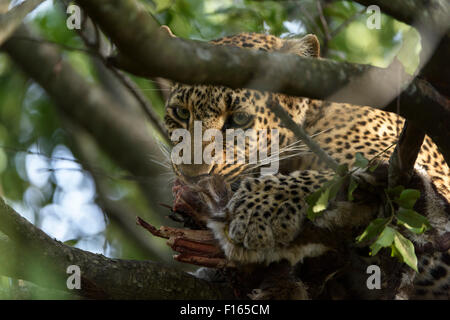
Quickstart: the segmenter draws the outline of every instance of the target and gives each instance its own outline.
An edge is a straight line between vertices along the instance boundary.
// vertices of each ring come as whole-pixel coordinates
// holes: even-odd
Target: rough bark
[[[399,140],[393,153],[390,158],[389,165],[389,171],[388,186],[391,188],[401,185],[406,186],[409,182],[414,173],[414,166],[425,136],[424,132],[413,125],[406,121],[402,130]]]
[[[162,169],[149,159],[152,154],[162,160],[162,156],[143,118],[131,112],[125,112],[105,90],[89,82],[76,72],[68,62],[64,61],[58,49],[54,46],[34,41],[18,40],[22,38],[34,38],[25,27],[21,27],[15,34],[19,39],[9,39],[2,48],[22,70],[43,87],[55,103],[55,106],[81,127],[87,130],[99,143],[106,152],[122,167],[137,177],[150,203],[155,204],[155,198],[159,201],[167,197],[156,181]]]
[[[196,84],[205,83],[239,88],[243,87],[321,99],[380,107],[387,104],[391,111],[397,111],[395,102],[388,104],[397,94],[398,83],[392,88],[392,71],[373,67],[245,50],[234,48],[214,47],[204,43],[179,39],[170,39],[159,33],[157,24],[148,14],[138,8],[134,1],[120,0],[78,0],[80,4],[114,41],[127,63],[135,61],[132,66],[140,65],[145,75],[163,77],[186,83]],[[0,200],[0,229],[8,235],[13,242],[0,240],[0,247],[6,256],[16,256],[19,252],[21,261],[13,268],[10,260],[0,266],[0,270],[8,275],[33,281],[47,287],[50,283],[29,273],[29,265],[38,270],[50,270],[60,279],[50,285],[65,290],[66,267],[71,264],[79,265],[83,272],[83,282],[81,294],[86,297],[99,298],[206,298],[211,299],[232,297],[230,288],[214,286],[183,273],[154,263],[111,259],[66,246],[50,238],[20,217]],[[155,149],[143,127],[135,123],[133,117],[124,117],[115,104],[114,100],[100,89],[87,83],[64,61],[55,49],[38,43],[10,40],[3,46],[11,57],[48,92],[64,112],[104,143],[105,149],[122,165],[138,176],[153,176],[154,172],[147,157]],[[450,111],[449,102],[423,81],[414,79],[402,93],[400,113],[422,130],[428,133],[440,147],[446,159],[450,164],[450,142],[448,130],[450,126]],[[29,37],[26,30],[22,29],[17,34]],[[149,193],[155,192],[155,186],[148,184]]]
[[[450,35],[449,31],[450,25],[450,2],[446,0],[405,0],[401,1],[381,0],[354,0],[357,2],[367,6],[374,5],[378,5],[383,13],[387,14],[398,20],[413,26],[421,33],[424,51],[421,55],[421,61],[423,68],[420,75],[428,81],[442,93],[448,97],[450,96],[450,84],[447,82],[450,75],[450,64],[447,62],[450,55]]]
[[[19,215],[0,198],[0,230],[8,236],[10,241],[0,240],[1,256],[0,273],[7,276],[28,280],[44,287],[49,287],[67,291],[66,280],[68,276],[66,272],[68,265],[78,265],[81,270],[81,290],[75,293],[87,298],[106,299],[232,299],[233,295],[231,288],[225,285],[213,284],[194,277],[184,272],[154,262],[113,259],[74,248],[52,239]],[[50,274],[52,278],[42,277],[43,274]]]
[[[448,13],[449,4],[447,0],[401,0],[397,1],[387,0],[353,0],[366,6],[375,5],[379,6],[382,12],[391,16],[398,20],[411,25],[420,21],[417,20],[427,21],[430,28],[436,28],[441,29],[450,23],[448,20]]]
[[[132,206],[124,201],[117,201],[111,200],[109,196],[111,193],[109,181],[107,173],[101,168],[91,165],[96,162],[96,158],[99,152],[98,148],[92,138],[82,129],[71,124],[69,119],[63,119],[65,128],[69,131],[72,142],[72,149],[77,158],[81,160],[84,168],[90,172],[95,183],[97,195],[96,202],[102,209],[110,220],[112,221],[124,231],[129,241],[132,241],[135,246],[145,254],[144,258],[156,261],[164,261],[164,258],[170,259],[160,252],[157,243],[153,242],[144,231],[136,225],[137,208]]]
[[[450,135],[450,100],[442,96],[427,82],[417,78],[408,88],[401,93],[400,97],[401,101],[399,114],[412,122],[414,126],[423,131],[430,136],[437,145],[444,157],[447,163],[450,164],[450,151],[449,147]],[[395,100],[386,107],[386,111],[397,112],[397,106]]]
[[[450,162],[450,139],[442,139],[442,128],[450,127],[450,108],[447,101],[431,88],[426,88],[421,81],[417,79],[401,84],[393,79],[396,70],[387,70],[370,66],[336,62],[324,59],[314,59],[282,54],[261,52],[238,48],[214,46],[200,42],[168,37],[165,33],[159,31],[157,24],[149,14],[139,8],[136,2],[128,0],[79,0],[78,2],[118,47],[126,62],[133,61],[133,65],[127,70],[134,71],[136,64],[140,66],[140,76],[145,72],[148,77],[158,76],[189,84],[202,84],[223,85],[233,88],[246,88],[276,92],[292,95],[372,106],[378,108],[390,103],[397,95],[399,86],[406,87],[401,98],[401,115],[410,120],[429,135],[439,146],[447,161]],[[432,127],[424,124],[433,123]],[[427,104],[421,104],[426,100]]]
[[[143,94],[135,83],[126,75],[119,70],[109,65],[106,60],[107,53],[110,49],[108,44],[98,29],[90,19],[86,19],[83,28],[77,31],[86,46],[96,54],[93,60],[94,64],[99,72],[99,80],[106,86],[109,93],[122,102],[123,107],[132,107],[135,105],[139,106],[143,112],[148,118],[151,123],[153,128],[158,132],[160,137],[166,144],[170,144],[164,124],[161,118],[148,100]],[[63,8],[68,8],[66,3]]]

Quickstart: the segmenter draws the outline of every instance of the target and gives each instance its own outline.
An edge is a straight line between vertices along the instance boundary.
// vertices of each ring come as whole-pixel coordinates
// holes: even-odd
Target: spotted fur
[[[302,126],[338,163],[352,166],[357,152],[361,152],[367,159],[377,156],[381,164],[389,159],[405,120],[395,114],[372,108],[342,103],[337,103],[246,89],[232,89],[218,86],[174,84],[166,105],[165,122],[170,135],[175,129],[184,128],[192,132],[194,120],[202,121],[203,130],[212,128],[223,131],[229,128],[229,120],[237,111],[249,114],[253,119],[241,129],[279,129],[280,157],[289,154],[296,156],[277,175],[259,177],[251,167],[241,164],[227,164],[173,165],[174,172],[185,182],[195,182],[198,177],[214,174],[222,176],[229,183],[237,187],[231,200],[223,211],[215,212],[207,226],[215,232],[227,257],[239,263],[268,263],[285,259],[294,265],[309,257],[316,257],[336,248],[336,243],[343,239],[354,240],[354,228],[364,226],[378,214],[376,208],[346,203],[338,203],[313,223],[305,218],[306,208],[305,197],[322,186],[333,175],[317,157],[305,148],[301,148],[290,130],[284,127],[280,120],[270,109],[275,105],[281,105],[297,124]],[[449,217],[450,211],[450,170],[443,157],[431,139],[426,135],[416,163],[416,177],[421,188],[423,207],[436,233],[440,235],[450,231]],[[312,57],[319,57],[319,44],[315,35],[308,35],[300,39],[282,39],[269,35],[246,33],[211,41],[214,45],[233,46],[250,49]],[[449,252],[423,254],[420,263],[421,272],[416,279],[417,291],[412,297],[449,298]],[[419,244],[432,241],[429,235],[415,236],[411,234],[412,240]],[[188,109],[189,119],[182,120],[176,114],[178,108]],[[235,155],[244,153],[248,158],[248,150],[235,150]],[[341,238],[336,238],[336,230],[346,230],[338,233]],[[360,172],[362,179],[365,173]]]

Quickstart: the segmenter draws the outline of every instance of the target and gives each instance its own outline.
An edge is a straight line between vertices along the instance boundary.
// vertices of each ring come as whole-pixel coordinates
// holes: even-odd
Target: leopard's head
[[[190,152],[190,163],[171,163],[177,176],[185,181],[193,182],[206,175],[214,174],[222,176],[229,183],[235,182],[262,164],[260,156],[257,164],[250,164],[249,144],[256,137],[245,138],[245,147],[236,139],[233,143],[232,150],[234,161],[226,161],[226,151],[230,149],[230,143],[226,145],[226,134],[228,129],[234,129],[238,134],[241,130],[253,129],[257,134],[259,130],[266,130],[267,136],[256,135],[257,144],[253,144],[260,150],[265,147],[261,137],[266,138],[266,154],[274,159],[271,149],[272,138],[271,129],[278,129],[278,143],[280,151],[290,145],[295,140],[292,132],[280,125],[280,121],[270,109],[271,104],[280,104],[292,117],[298,123],[302,123],[306,112],[305,99],[291,97],[284,95],[245,89],[234,90],[226,87],[206,85],[189,85],[174,83],[171,88],[170,94],[166,104],[165,124],[170,137],[179,129],[183,129],[190,133],[191,141],[191,149],[177,149],[177,154],[182,155],[185,151]],[[211,41],[213,45],[234,46],[254,50],[259,50],[304,56],[319,57],[319,43],[317,37],[313,35],[307,35],[300,39],[282,39],[270,35],[244,33]],[[205,149],[215,137],[210,140],[202,141],[201,135],[194,138],[195,121],[201,122],[202,135],[207,129],[214,129],[223,135],[222,161],[211,161],[207,163],[198,153]],[[237,161],[239,155],[245,155],[245,162]],[[202,163],[194,163],[196,152]],[[179,137],[174,143],[175,146],[184,139]],[[194,139],[198,140],[196,150]],[[213,150],[212,155],[217,156]],[[202,149],[197,148],[202,144]],[[171,32],[165,27],[166,31]]]

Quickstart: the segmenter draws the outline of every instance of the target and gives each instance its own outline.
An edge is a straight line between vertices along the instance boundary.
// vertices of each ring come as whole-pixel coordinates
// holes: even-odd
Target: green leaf
[[[393,252],[396,256],[400,256],[402,257],[402,261],[405,263],[417,272],[418,272],[417,263],[417,257],[416,257],[413,243],[408,239],[406,238],[397,231],[395,231],[394,239],[394,243],[395,251]]]
[[[389,218],[379,218],[374,220],[367,226],[367,227],[361,235],[356,238],[357,242],[359,243],[366,240],[370,240],[378,236],[383,230],[390,220]]]
[[[329,200],[333,200],[337,195],[337,194],[341,188],[345,180],[345,177],[341,177],[337,176],[332,180],[332,182],[329,188],[330,188],[330,191]]]
[[[317,213],[322,211],[326,209],[328,205],[328,202],[330,194],[330,188],[327,188],[320,196],[318,200],[314,206],[312,207],[314,213]]]
[[[356,181],[353,177],[350,177],[350,182],[348,190],[348,201],[350,201],[350,202],[354,200],[353,193],[357,188],[358,187],[358,183]]]
[[[391,246],[391,257],[394,257],[398,258],[399,261],[403,263],[404,262],[403,258],[401,254],[397,249],[394,244],[394,242]]]
[[[400,185],[393,188],[389,188],[385,190],[388,195],[391,198],[389,199],[394,199],[398,198],[404,189],[404,187]]]
[[[365,158],[363,154],[359,152],[357,154],[356,152],[354,165],[355,167],[366,168],[368,166],[369,162],[369,160]]]
[[[72,246],[72,247],[76,245],[79,241],[81,239],[70,239],[72,240],[68,240],[62,243],[66,244],[64,245]]]
[[[313,209],[315,205],[318,201],[321,196],[323,191],[322,188],[317,191],[309,195],[305,198],[306,203],[308,204],[307,217],[311,220],[315,217],[315,213],[314,213]]]
[[[339,176],[335,176],[332,180],[324,184],[324,186],[315,192],[306,197],[305,199],[308,205],[307,217],[312,220],[325,210],[328,206],[329,201],[333,200],[336,196],[340,189],[343,183],[345,178]]]
[[[310,195],[305,199],[308,204],[308,206],[307,217],[311,220],[313,220],[318,214],[326,209],[328,205],[329,197],[330,193],[330,189],[328,186],[325,190],[322,188]]]
[[[372,172],[374,172],[378,167],[380,163],[376,163],[376,164],[369,167],[369,171]]]
[[[420,198],[420,191],[413,189],[406,189],[401,192],[401,193],[399,197],[394,200],[394,201],[402,207],[408,209],[412,209],[417,200]]]
[[[410,209],[400,208],[396,214],[397,222],[405,227],[409,230],[417,234],[421,234],[427,230],[431,228],[431,226],[428,221],[426,217],[420,214],[415,211]]]
[[[339,165],[336,171],[338,175],[342,177],[343,176],[347,174],[348,172],[348,165],[346,164],[341,164],[343,165]]]
[[[370,247],[372,251],[371,252],[372,257],[378,253],[380,249],[391,246],[394,240],[395,232],[396,232],[393,228],[386,226],[377,239]]]

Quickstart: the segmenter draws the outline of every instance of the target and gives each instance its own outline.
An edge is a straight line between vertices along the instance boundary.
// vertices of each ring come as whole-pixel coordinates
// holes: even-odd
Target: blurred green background
[[[145,240],[149,244],[144,246],[133,238],[122,224],[110,219],[98,203],[98,187],[91,168],[101,168],[101,172],[94,173],[108,184],[108,198],[132,205],[133,213],[144,217],[156,225],[169,222],[161,213],[161,209],[149,208],[135,180],[97,148],[89,170],[85,159],[78,159],[76,147],[51,100],[41,88],[19,70],[5,54],[0,52],[0,194],[18,212],[53,237],[79,248],[113,257],[131,259],[150,259],[174,264],[181,268],[189,269],[172,261],[172,254],[162,241],[148,236]],[[141,2],[160,24],[168,25],[178,37],[201,40],[205,41],[240,32],[254,32],[267,33],[282,37],[293,37],[313,33],[319,37],[322,47],[322,55],[327,58],[386,67],[397,56],[409,73],[413,73],[417,67],[420,48],[418,33],[413,29],[382,14],[381,29],[370,30],[365,24],[369,16],[364,7],[350,1],[321,1],[319,6],[318,0],[277,1],[217,0],[155,0]],[[92,56],[83,50],[84,46],[76,32],[68,30],[66,26],[66,13],[59,1],[46,1],[26,18],[26,23],[45,39],[61,49],[65,57],[89,82],[97,83],[101,82]],[[162,118],[164,111],[164,92],[150,80],[132,77]],[[0,298],[7,299],[21,298],[24,285],[22,281],[0,276]],[[166,186],[169,199],[171,178],[166,169],[161,167],[160,183]],[[32,298],[48,298],[45,292]],[[148,161],[153,161],[150,154]]]

